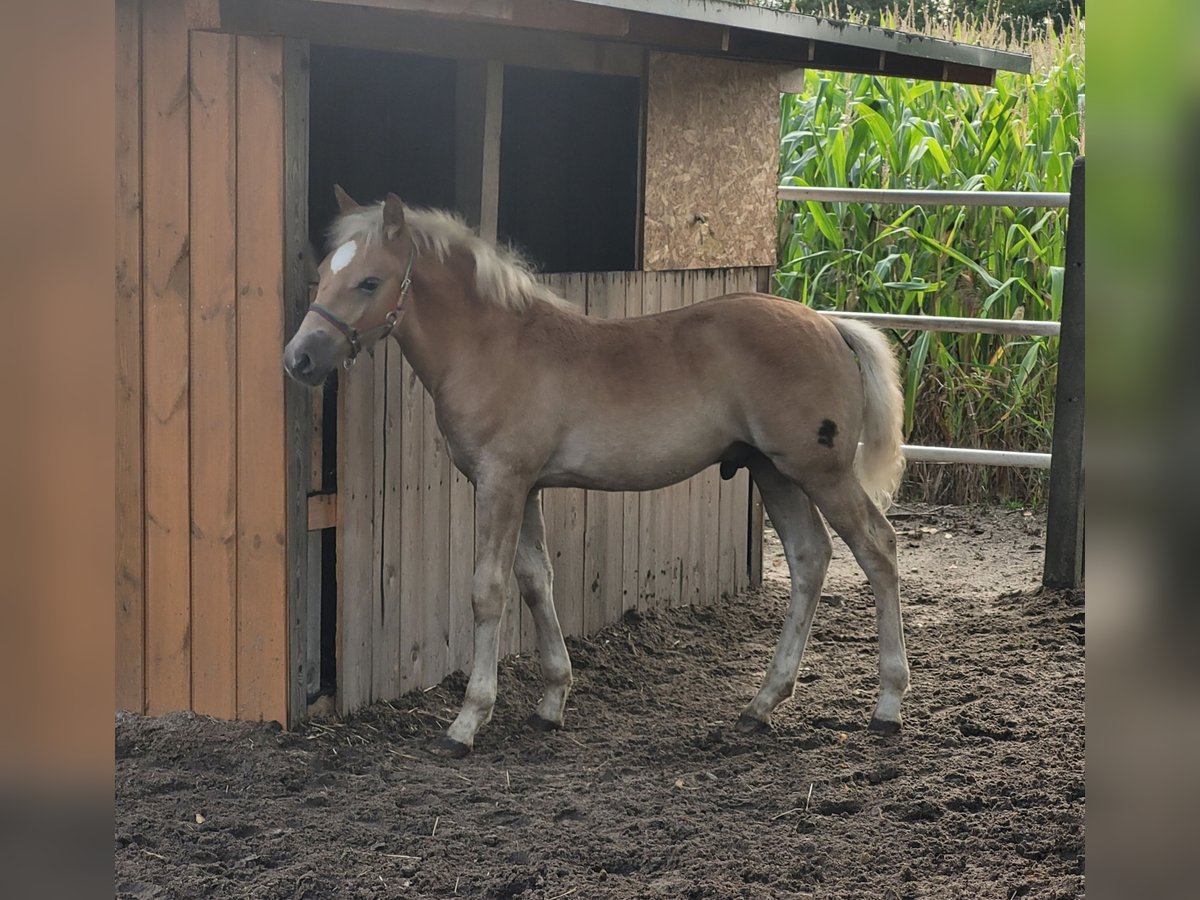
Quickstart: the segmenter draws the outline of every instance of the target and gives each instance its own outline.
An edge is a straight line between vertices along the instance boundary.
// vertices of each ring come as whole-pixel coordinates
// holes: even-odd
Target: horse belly
[[[544,468],[538,483],[545,486],[565,486],[601,490],[653,490],[683,481],[720,460],[722,453],[736,438],[708,422],[675,419],[650,427],[587,427],[574,430],[563,442]]]

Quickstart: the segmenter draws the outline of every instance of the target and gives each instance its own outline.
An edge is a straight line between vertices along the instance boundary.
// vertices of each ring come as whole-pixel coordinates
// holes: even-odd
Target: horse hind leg
[[[534,491],[527,498],[514,567],[514,571],[522,598],[533,616],[539,655],[545,684],[543,696],[536,710],[528,720],[531,727],[543,731],[562,728],[567,699],[572,683],[572,668],[553,601],[553,571],[546,544],[544,522],[540,500],[540,491]]]
[[[880,694],[869,726],[871,730],[887,733],[898,732],[901,726],[901,703],[909,684],[909,667],[906,654],[899,598],[895,531],[879,509],[872,501],[851,471],[844,471],[835,476],[811,479],[805,482],[806,491],[837,533],[843,538],[866,575],[874,592],[879,640],[879,662]]]
[[[752,475],[761,492],[768,513],[783,544],[791,578],[791,596],[788,614],[772,660],[759,691],[737,720],[737,730],[748,732],[769,727],[772,712],[782,701],[793,695],[798,670],[819,602],[820,593],[831,555],[831,543],[825,527],[812,503],[799,486],[782,475],[766,457],[756,454],[749,462]]]

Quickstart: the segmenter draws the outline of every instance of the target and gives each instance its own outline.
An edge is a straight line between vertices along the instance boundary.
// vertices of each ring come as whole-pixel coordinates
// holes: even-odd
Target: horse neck
[[[508,321],[520,314],[499,307],[479,297],[475,284],[473,263],[459,254],[453,254],[444,262],[431,257],[420,258],[414,268],[410,300],[396,335],[402,350],[418,378],[435,399],[451,370],[478,357],[490,336],[510,325]]]

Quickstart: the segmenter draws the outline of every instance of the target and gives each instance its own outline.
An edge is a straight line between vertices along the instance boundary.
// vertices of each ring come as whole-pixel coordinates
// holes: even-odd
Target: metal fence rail
[[[825,315],[832,317],[855,319],[883,327],[930,331],[962,333],[980,333],[1004,335],[1057,337],[1060,333],[1060,323],[1051,321],[1019,320],[885,314],[850,311],[820,311]]]
[[[916,330],[1030,336],[1061,337],[1052,454],[948,447],[904,446],[906,458],[913,462],[1031,467],[1051,470],[1046,550],[1043,583],[1052,587],[1080,587],[1083,573],[1083,299],[1083,207],[1084,159],[1079,157],[1073,168],[1070,192],[933,191],[794,186],[780,185],[777,198],[782,201],[884,203],[900,205],[1031,208],[1068,208],[1067,252],[1062,305],[1062,323],[1057,322],[879,314],[826,310],[825,315],[863,320],[882,327]]]
[[[942,191],[934,190],[878,189],[796,186],[782,185],[778,190],[778,199],[791,201],[882,203],[929,207],[938,206],[1033,208],[1067,208],[1071,194],[1063,192]]]

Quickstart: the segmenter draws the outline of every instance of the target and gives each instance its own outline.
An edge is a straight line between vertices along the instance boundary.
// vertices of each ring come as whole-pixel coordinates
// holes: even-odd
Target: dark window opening
[[[309,204],[309,236],[319,255],[325,251],[325,234],[337,211],[332,185],[339,184],[361,204],[382,199],[389,191],[398,194],[408,205],[452,208],[455,203],[455,97],[457,64],[454,60],[314,45],[311,50],[310,93]]]
[[[542,271],[575,272],[631,270],[638,266],[639,172],[640,80],[634,77],[588,74],[507,66],[504,77],[498,229],[500,237],[523,250]]]

